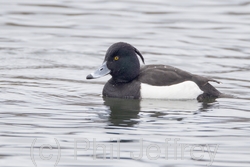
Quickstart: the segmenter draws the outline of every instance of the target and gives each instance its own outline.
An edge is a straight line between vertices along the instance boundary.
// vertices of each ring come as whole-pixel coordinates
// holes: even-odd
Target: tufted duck
[[[141,66],[137,55],[141,58],[141,59],[144,64],[144,59],[140,52],[136,48],[131,45],[127,43],[122,42],[118,42],[110,46],[106,53],[104,61],[101,67],[97,70],[86,77],[88,79],[93,79],[101,77],[110,74],[112,77],[105,85],[103,89],[103,96],[109,97],[120,98],[132,98],[136,99],[145,98],[170,99],[178,99],[182,100],[187,99],[196,99],[199,101],[204,101],[205,99],[214,98],[220,97],[221,93],[208,82],[211,81],[218,83],[219,82],[210,78],[197,75],[187,72],[171,66],[163,65],[145,65]]]

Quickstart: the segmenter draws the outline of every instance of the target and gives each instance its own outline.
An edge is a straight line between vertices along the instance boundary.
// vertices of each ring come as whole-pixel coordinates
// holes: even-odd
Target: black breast
[[[140,82],[136,79],[130,82],[126,83],[115,83],[112,78],[105,84],[105,85],[103,89],[103,96],[107,97],[122,98],[136,99],[140,98]]]

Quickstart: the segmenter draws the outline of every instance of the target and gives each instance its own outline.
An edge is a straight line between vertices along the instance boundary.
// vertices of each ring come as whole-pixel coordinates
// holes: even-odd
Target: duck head
[[[122,42],[118,42],[110,46],[106,53],[104,61],[100,68],[99,68],[94,72],[90,74],[85,78],[90,79],[92,79],[99,78],[108,74],[110,74],[115,82],[128,82],[132,80],[139,75],[140,69],[140,63],[138,58],[137,55],[139,55],[142,60],[143,64],[144,63],[144,59],[140,52],[134,47],[131,45],[127,43]]]

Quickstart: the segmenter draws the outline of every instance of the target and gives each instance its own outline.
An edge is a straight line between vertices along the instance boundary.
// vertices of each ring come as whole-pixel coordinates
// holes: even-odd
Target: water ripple
[[[165,0],[107,1],[103,0],[87,1],[68,0],[46,1],[12,0],[14,1],[1,1],[0,22],[0,111],[1,159],[6,167],[33,165],[30,156],[30,148],[33,140],[37,137],[37,142],[34,147],[36,164],[42,166],[54,165],[57,148],[54,138],[58,139],[61,146],[61,159],[58,165],[71,166],[93,166],[205,166],[212,162],[206,146],[211,144],[211,151],[219,144],[212,166],[249,166],[250,109],[249,75],[250,67],[249,27],[250,23],[249,0],[237,0],[225,1],[207,0],[199,1]],[[215,85],[221,92],[234,95],[236,97],[219,99],[206,103],[199,103],[195,101],[134,100],[114,99],[102,98],[101,94],[103,87],[110,76],[89,81],[84,78],[102,64],[107,49],[113,42],[126,41],[137,47],[144,56],[146,64],[165,64],[174,66],[197,74],[209,76],[219,80],[223,84]],[[174,140],[179,139],[178,144],[189,144],[182,156],[181,148],[175,152],[174,147],[168,149],[168,159],[166,159],[165,139],[171,139],[170,144],[174,145]],[[151,160],[147,157],[146,150],[152,144],[157,145],[161,151],[157,160]],[[44,157],[53,153],[51,161],[42,160],[38,155],[41,144],[50,144],[54,150],[43,149]],[[77,160],[74,159],[75,140],[84,138],[88,139],[91,147],[86,151],[84,143],[77,143]],[[130,152],[139,155],[141,137],[143,140],[144,155],[141,160],[132,160]],[[107,149],[105,154],[98,150],[95,161],[93,143],[95,138],[96,143],[105,145]],[[190,155],[191,145],[199,145],[204,151],[197,147],[192,152],[197,156],[204,155],[203,159],[198,161]],[[116,143],[120,139],[120,159],[117,159]],[[111,148],[112,143],[114,148],[114,159],[111,159]],[[106,160],[101,159],[106,156]]]

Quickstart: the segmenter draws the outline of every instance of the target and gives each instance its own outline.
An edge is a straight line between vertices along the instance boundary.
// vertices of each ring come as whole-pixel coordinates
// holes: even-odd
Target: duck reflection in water
[[[140,100],[138,99],[125,99],[113,98],[103,97],[104,103],[105,105],[109,107],[111,111],[110,115],[109,120],[111,126],[120,126],[131,127],[138,123],[139,123],[139,115],[138,115],[140,111]]]
[[[170,100],[143,99],[123,99],[115,98],[103,97],[104,105],[108,106],[111,112],[109,118],[109,126],[115,126],[132,127],[141,122],[141,116],[138,114],[141,112],[149,115],[149,117],[153,117],[157,118],[166,116],[166,119],[170,120],[175,120],[180,121],[189,115],[194,114],[205,111],[210,108],[213,108],[215,100],[207,102],[200,103],[195,100],[178,101]]]

